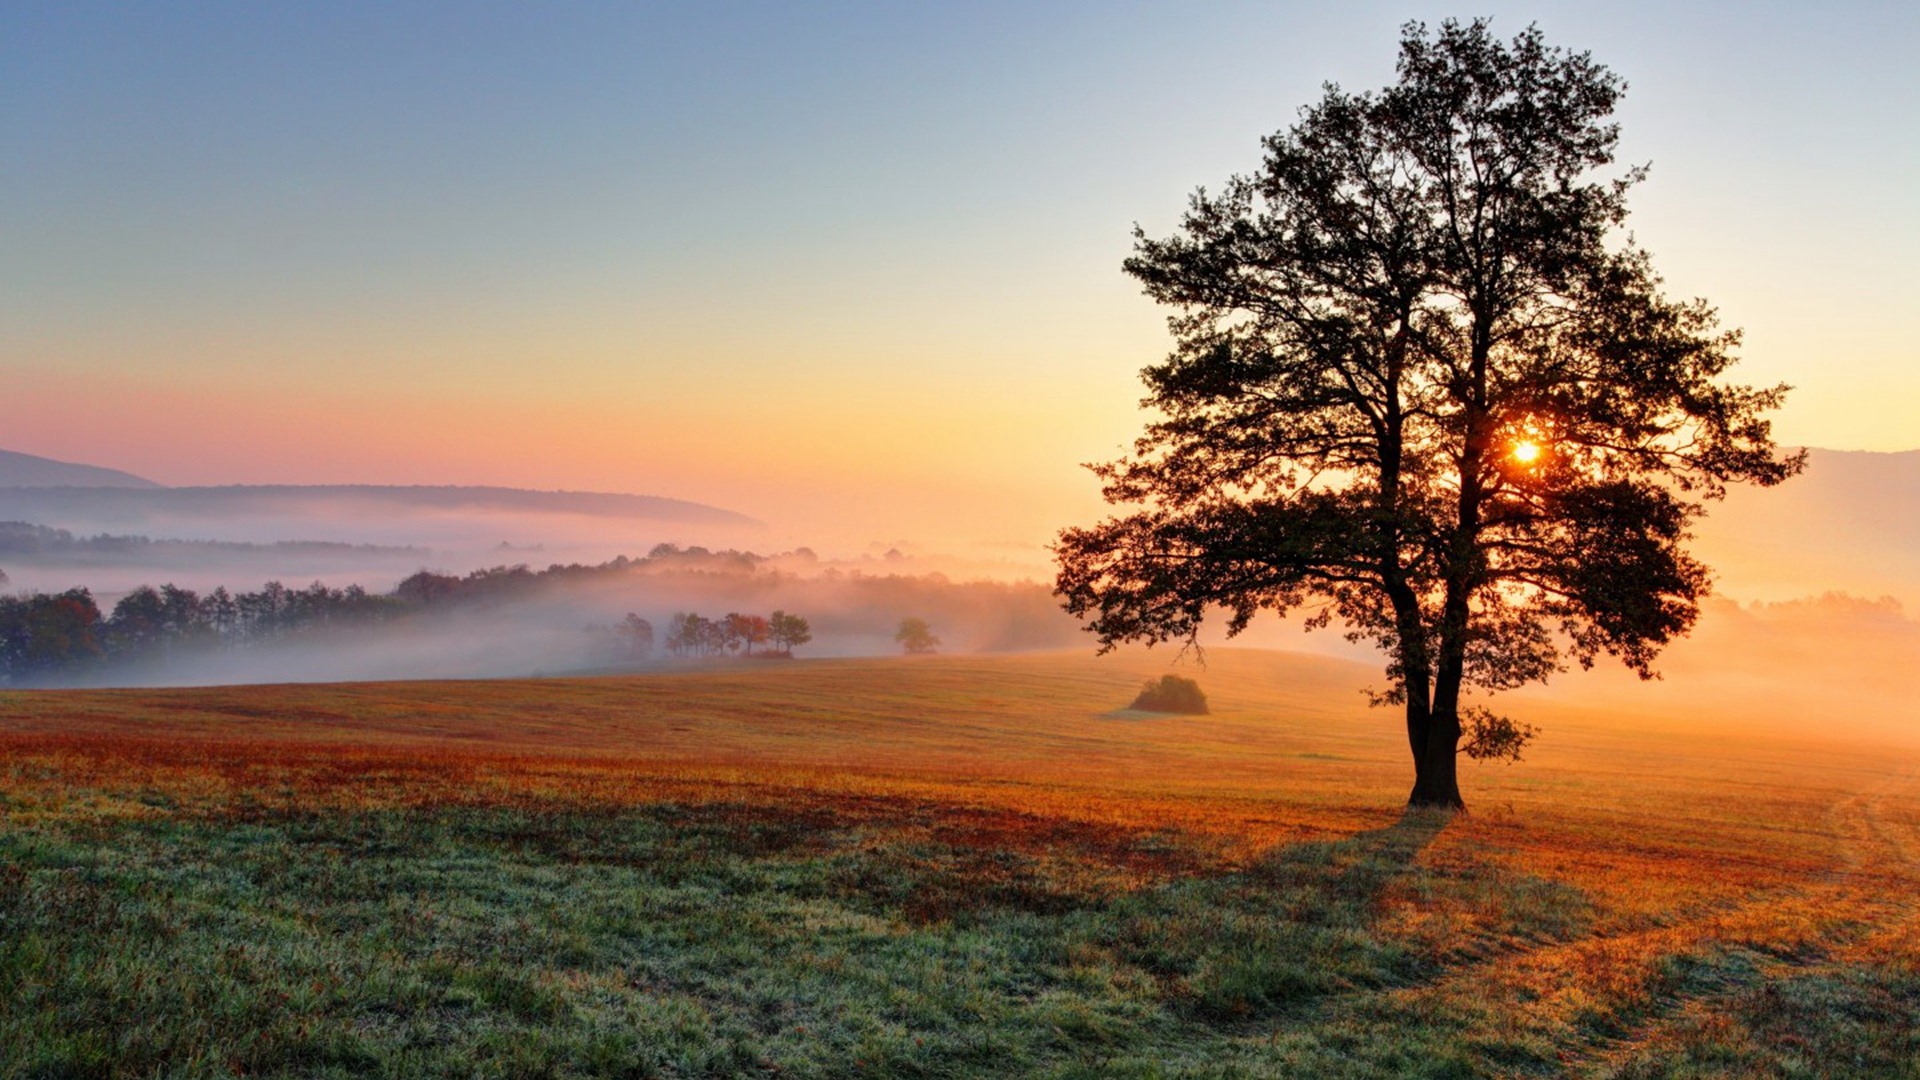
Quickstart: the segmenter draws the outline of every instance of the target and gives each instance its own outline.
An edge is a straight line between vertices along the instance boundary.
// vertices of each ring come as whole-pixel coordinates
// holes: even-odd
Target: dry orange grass
[[[6,788],[14,799],[159,795],[190,805],[376,806],[535,800],[611,805],[670,797],[781,804],[791,799],[908,799],[942,807],[1218,836],[1249,852],[1301,837],[1345,835],[1395,818],[1409,771],[1393,714],[1365,707],[1356,689],[1377,679],[1363,666],[1299,655],[1211,650],[1201,675],[1219,706],[1215,716],[1138,718],[1120,712],[1142,672],[1164,668],[1162,655],[1097,659],[1073,655],[845,661],[718,667],[636,677],[0,693],[0,746],[6,749]],[[1821,878],[1867,879],[1912,869],[1916,753],[1847,739],[1734,738],[1716,727],[1690,733],[1671,720],[1618,718],[1535,702],[1547,733],[1522,765],[1469,767],[1465,783],[1475,812],[1448,829],[1428,857],[1462,846],[1506,852],[1535,870],[1599,887],[1617,879],[1619,898],[1666,910],[1692,886],[1803,884]]]
[[[516,805],[602,810],[667,801],[894,828],[958,846],[1071,856],[1119,887],[1247,865],[1278,846],[1381,829],[1397,819],[1409,773],[1394,716],[1366,708],[1356,689],[1378,678],[1361,666],[1295,655],[1215,650],[1199,673],[1215,715],[1142,719],[1115,715],[1144,677],[1167,669],[1164,654],[1095,659],[1080,655],[866,660],[714,667],[651,675],[582,679],[0,694],[0,806],[10,815],[248,814],[286,809]],[[1499,896],[1482,905],[1437,900],[1402,880],[1376,900],[1382,923],[1436,951],[1441,978],[1393,993],[1437,1008],[1500,1003],[1491,1025],[1537,1031],[1563,1047],[1568,1067],[1605,1071],[1666,1045],[1712,1037],[1730,994],[1843,964],[1920,965],[1920,756],[1846,735],[1737,737],[1726,723],[1612,715],[1538,700],[1526,708],[1546,732],[1524,764],[1468,768],[1463,782],[1475,811],[1446,825],[1416,856],[1433,874],[1527,876],[1564,886],[1590,906],[1586,930],[1569,939],[1526,940],[1503,934]],[[1730,950],[1760,968],[1725,985],[1685,965]]]

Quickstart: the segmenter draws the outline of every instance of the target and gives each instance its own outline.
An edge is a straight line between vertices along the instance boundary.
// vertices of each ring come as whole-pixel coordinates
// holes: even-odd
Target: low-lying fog
[[[569,573],[524,576],[527,585],[460,602],[429,603],[377,620],[323,619],[238,645],[184,642],[137,660],[83,669],[39,681],[59,685],[146,685],[520,676],[637,669],[705,660],[670,655],[667,634],[674,613],[769,615],[782,610],[808,619],[813,639],[793,651],[801,658],[899,653],[895,635],[903,618],[925,619],[948,653],[1093,648],[1093,641],[1059,608],[1047,585],[1035,582],[954,581],[939,573],[903,573],[883,562],[870,568],[834,566],[803,553],[765,559],[695,554],[669,555]],[[1840,726],[1911,739],[1916,712],[1904,685],[1914,657],[1920,656],[1920,622],[1895,599],[1832,594],[1786,602],[1744,604],[1710,599],[1693,634],[1669,648],[1659,665],[1666,678],[1649,684],[1608,666],[1559,676],[1547,686],[1506,699],[1502,709],[1524,717],[1529,699],[1540,698],[1633,711],[1745,717],[1770,727],[1802,725],[1812,732]],[[1378,660],[1332,631],[1305,634],[1296,626],[1266,620],[1233,642],[1210,632],[1204,644],[1294,649],[1357,659]],[[652,655],[641,657],[614,628],[631,612],[652,624]],[[1179,649],[1165,645],[1161,654],[1174,665]]]
[[[700,553],[752,547],[769,538],[768,526],[709,507],[636,514],[632,507],[563,501],[523,506],[447,494],[413,501],[352,489],[336,497],[253,501],[232,516],[162,507],[131,518],[124,498],[112,515],[0,525],[0,566],[14,595],[88,587],[104,618],[136,587],[169,583],[203,596],[222,586],[238,595],[277,579],[292,589],[358,587],[373,597],[370,617],[322,618],[271,634],[203,634],[89,666],[13,679],[16,684],[146,685],[536,675],[688,662],[667,655],[668,622],[675,613],[769,615],[778,609],[809,619],[813,637],[795,655],[815,657],[890,654],[902,619],[924,618],[949,652],[1092,649],[1094,641],[1060,610],[1047,585],[1048,555],[1039,545],[955,557],[900,541],[869,541],[753,559]],[[1920,717],[1902,685],[1920,652],[1920,553],[1905,538],[1920,503],[1920,455],[1817,455],[1809,475],[1772,492],[1739,492],[1700,527],[1697,551],[1721,572],[1721,595],[1708,600],[1694,634],[1670,648],[1659,665],[1666,679],[1647,685],[1616,669],[1570,673],[1509,700],[1516,715],[1538,697],[1630,710],[1741,712],[1772,725],[1863,725],[1900,733]],[[415,605],[380,600],[420,570],[458,577],[483,568],[518,564],[535,573],[566,563],[585,567],[468,603]],[[1329,631],[1310,634],[1268,619],[1229,644],[1215,631],[1203,642],[1313,652],[1377,662],[1377,656]],[[632,612],[652,624],[656,649],[642,661],[611,628]],[[660,543],[701,549],[646,559]]]
[[[795,651],[800,656],[872,655],[899,651],[895,636],[904,618],[923,619],[950,652],[1015,651],[1078,645],[1082,636],[1045,587],[1031,582],[954,581],[939,573],[904,573],[904,559],[827,563],[804,551],[769,557],[691,549],[604,564],[412,579],[395,595],[340,596],[339,589],[292,584],[283,596],[235,590],[233,610],[223,617],[195,610],[191,626],[164,611],[158,596],[144,622],[117,608],[118,598],[95,597],[106,620],[98,635],[112,653],[116,640],[130,641],[120,656],[45,670],[29,680],[46,684],[147,685],[549,674],[672,660],[667,628],[674,613],[692,612],[714,620],[730,613],[765,616],[781,610],[809,620],[812,639]],[[651,657],[639,656],[611,631],[631,613],[651,623],[656,641]],[[210,595],[197,590],[182,602],[206,606]]]

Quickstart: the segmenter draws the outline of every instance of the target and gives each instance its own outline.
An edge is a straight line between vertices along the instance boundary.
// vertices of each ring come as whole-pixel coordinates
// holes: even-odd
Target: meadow
[[[1536,700],[1524,712],[1544,733],[1521,765],[1466,766],[1467,816],[1401,815],[1409,772],[1398,722],[1357,693],[1378,671],[1342,661],[1274,652],[1211,650],[1200,679],[1214,714],[1174,718],[1123,709],[1168,655],[935,657],[724,664],[594,678],[0,693],[0,1077],[381,1076],[1289,1076],[1920,1077],[1920,751],[1847,732],[1840,716],[1786,726]]]

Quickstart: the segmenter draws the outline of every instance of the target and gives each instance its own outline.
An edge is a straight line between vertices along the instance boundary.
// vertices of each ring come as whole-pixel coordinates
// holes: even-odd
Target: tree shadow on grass
[[[1215,877],[1185,879],[1123,897],[1103,912],[1108,944],[1127,961],[1155,974],[1180,1010],[1198,1019],[1221,1020],[1250,1017],[1292,1008],[1330,994],[1411,984],[1431,974],[1432,960],[1379,927],[1384,898],[1397,881],[1422,872],[1417,857],[1447,825],[1447,815],[1413,811],[1391,825],[1338,840],[1292,844],[1273,850],[1243,870]]]

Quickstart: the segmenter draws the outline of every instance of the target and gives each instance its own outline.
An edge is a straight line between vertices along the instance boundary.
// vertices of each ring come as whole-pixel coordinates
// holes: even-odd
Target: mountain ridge
[[[0,517],[29,521],[64,520],[77,512],[90,512],[110,519],[156,512],[197,514],[290,510],[322,503],[345,503],[367,508],[447,510],[497,510],[610,518],[632,518],[746,526],[764,524],[745,514],[693,501],[660,496],[619,493],[529,489],[487,485],[230,485],[139,488],[68,486],[0,487]]]
[[[121,470],[71,462],[13,451],[0,449],[0,488],[30,488],[128,489],[141,490],[161,489],[164,485]]]

